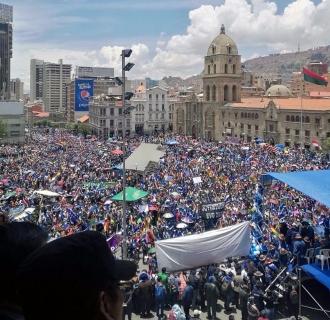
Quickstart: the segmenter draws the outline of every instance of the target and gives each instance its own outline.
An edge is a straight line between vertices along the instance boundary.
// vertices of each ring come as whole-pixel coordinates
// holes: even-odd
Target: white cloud
[[[278,12],[276,2],[268,0],[226,0],[219,6],[203,5],[189,12],[189,23],[185,33],[170,36],[163,32],[152,46],[137,41],[135,44],[130,44],[134,52],[131,59],[136,65],[129,74],[130,77],[142,77],[147,76],[158,78],[168,75],[187,76],[201,72],[203,68],[203,59],[212,40],[219,32],[222,22],[226,27],[226,31],[236,42],[243,57],[248,57],[261,55],[267,52],[286,52],[295,50],[299,41],[302,50],[317,46],[329,44],[330,25],[329,21],[330,13],[330,0],[323,0],[317,6],[310,0],[296,0],[291,2],[282,13]],[[118,72],[121,63],[120,56],[121,46],[108,45],[92,50],[66,50],[54,48],[48,48],[42,44],[36,44],[33,50],[22,46],[14,49],[15,63],[13,68],[17,74],[25,73],[25,79],[28,74],[29,59],[34,57],[52,61],[57,61],[60,57],[71,64],[113,66]],[[80,19],[68,16],[67,21]]]

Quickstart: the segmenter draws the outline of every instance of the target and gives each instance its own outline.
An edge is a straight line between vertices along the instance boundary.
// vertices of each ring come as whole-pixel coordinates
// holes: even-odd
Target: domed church
[[[241,85],[241,57],[238,53],[237,47],[234,41],[226,34],[224,25],[222,25],[219,35],[213,40],[208,49],[204,62],[203,82],[204,100],[203,108],[204,128],[204,137],[210,140],[220,139],[221,132],[225,129],[220,120],[221,114],[220,107],[230,102],[239,102],[241,99],[240,91]]]
[[[179,100],[175,105],[175,110],[173,114],[173,128],[174,132],[194,137],[198,137],[210,140],[225,141],[223,140],[251,142],[258,138],[270,143],[280,143],[289,146],[302,146],[309,148],[315,139],[322,143],[325,139],[330,138],[330,99],[307,97],[300,98],[294,97],[289,89],[282,85],[276,85],[269,88],[264,96],[256,97],[241,98],[241,58],[236,44],[226,33],[225,28],[222,24],[219,35],[211,42],[204,60],[203,83],[203,95],[197,95],[193,93]]]

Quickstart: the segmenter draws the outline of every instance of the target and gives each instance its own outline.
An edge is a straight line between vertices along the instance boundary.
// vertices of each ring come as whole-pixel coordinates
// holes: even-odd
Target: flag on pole
[[[308,69],[304,68],[303,69],[304,81],[316,84],[318,85],[327,86],[328,82],[327,83],[327,79],[312,71]]]
[[[313,146],[318,147],[321,151],[322,149],[319,143],[317,138],[315,137],[313,137],[311,142]]]

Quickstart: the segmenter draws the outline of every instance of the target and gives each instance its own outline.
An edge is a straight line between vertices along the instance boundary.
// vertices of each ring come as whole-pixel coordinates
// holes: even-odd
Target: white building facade
[[[24,106],[22,102],[7,101],[9,102],[0,102],[0,120],[5,128],[5,134],[2,136],[0,136],[0,144],[23,144],[25,140],[25,125]]]
[[[135,95],[130,104],[135,108],[131,112],[131,132],[137,134],[149,134],[171,130],[172,126],[172,121],[175,99],[169,96],[168,89],[157,86],[144,91],[140,89]]]

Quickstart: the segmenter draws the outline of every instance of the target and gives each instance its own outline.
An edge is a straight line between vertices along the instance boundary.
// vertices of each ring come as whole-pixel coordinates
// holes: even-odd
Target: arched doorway
[[[228,90],[228,85],[225,85],[224,88],[224,101],[226,102],[230,100],[228,100],[229,98],[229,93],[228,92],[229,88]]]
[[[235,84],[232,88],[232,101],[237,101],[237,88]]]
[[[194,140],[197,136],[197,130],[195,125],[193,125],[192,128],[192,136]]]

